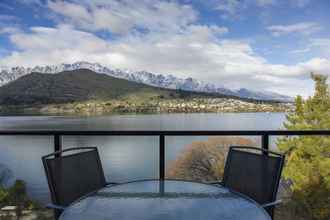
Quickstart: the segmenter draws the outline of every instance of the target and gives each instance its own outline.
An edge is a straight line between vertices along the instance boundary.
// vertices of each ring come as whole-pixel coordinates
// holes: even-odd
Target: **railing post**
[[[269,134],[263,134],[262,136],[262,140],[261,147],[266,150],[269,150]],[[266,153],[265,153],[263,154],[268,154]]]
[[[160,134],[159,139],[159,178],[160,180],[164,180],[165,178],[165,136],[162,134]]]
[[[54,134],[54,152],[59,151],[63,150],[62,149],[62,140],[61,135],[57,134]],[[61,211],[54,209],[54,215],[55,219],[58,219],[60,217],[61,213]],[[56,153],[55,158],[59,158],[60,156],[61,155],[57,154]]]
[[[57,134],[55,134],[54,137],[54,152],[59,151],[63,150],[62,149],[62,140],[61,135]],[[57,157],[60,155],[55,155],[55,157]]]

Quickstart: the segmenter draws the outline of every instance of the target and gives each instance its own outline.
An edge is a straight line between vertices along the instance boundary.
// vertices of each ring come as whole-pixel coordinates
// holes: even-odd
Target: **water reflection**
[[[31,117],[27,116],[13,117],[0,117],[0,129],[9,129],[18,130],[25,129],[32,130],[36,129],[59,130],[169,130],[229,130],[242,129],[246,130],[257,129],[264,130],[281,128],[283,120],[285,119],[285,114],[281,113],[273,113],[269,114],[263,113],[228,113],[224,114],[171,114],[149,115],[122,115],[91,117],[57,117],[39,116]],[[123,182],[137,179],[158,178],[159,172],[158,162],[159,154],[158,148],[159,142],[158,137],[97,137],[68,136],[63,138],[63,144],[64,148],[79,146],[97,146],[99,150],[105,173],[108,181]],[[41,161],[41,157],[53,151],[53,138],[46,136],[41,137],[37,136],[0,136],[0,161],[12,171],[13,178],[18,179],[23,179],[27,184],[27,188],[29,195],[33,198],[45,203],[49,201],[49,196],[47,183]],[[184,147],[190,144],[194,141],[203,140],[207,140],[208,137],[178,137],[172,136],[166,138],[166,166],[176,159]]]

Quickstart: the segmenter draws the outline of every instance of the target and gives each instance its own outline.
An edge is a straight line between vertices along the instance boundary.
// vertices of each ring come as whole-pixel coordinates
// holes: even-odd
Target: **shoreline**
[[[98,101],[77,102],[60,104],[48,104],[26,105],[12,105],[0,106],[0,115],[8,115],[12,114],[17,115],[71,115],[89,116],[106,115],[129,114],[159,114],[182,113],[225,113],[270,112],[294,112],[294,103],[281,103],[259,102],[250,102],[233,99],[224,99],[220,98],[214,99],[204,99],[198,98],[190,100],[179,99],[167,100],[159,100],[143,102],[137,102],[133,100],[120,100]]]
[[[115,116],[145,116],[149,115],[151,116],[160,115],[158,116],[167,115],[186,115],[197,114],[195,115],[204,114],[215,114],[219,115],[226,114],[258,114],[256,113],[265,114],[285,114],[290,112],[279,111],[277,112],[197,112],[193,113],[189,112],[165,113],[118,113],[100,114],[96,115],[76,114],[56,114],[36,113],[27,114],[29,113],[24,113],[12,114],[14,113],[6,114],[2,114],[0,111],[0,118],[11,117],[63,117],[78,118],[89,117],[105,117],[110,116],[108,117]]]

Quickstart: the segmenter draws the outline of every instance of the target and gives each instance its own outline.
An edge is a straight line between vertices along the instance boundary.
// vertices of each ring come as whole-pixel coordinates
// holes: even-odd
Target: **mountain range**
[[[162,74],[157,74],[145,71],[137,71],[114,69],[107,67],[97,63],[81,62],[75,62],[77,63],[54,65],[38,66],[31,68],[27,67],[0,67],[0,87],[21,77],[35,72],[49,74],[53,74],[68,71],[83,69],[88,69],[98,73],[105,74],[117,78],[123,79],[134,82],[141,83],[155,87],[179,90],[218,94],[258,100],[267,100],[287,102],[293,101],[292,97],[287,96],[276,93],[265,91],[256,91],[243,88],[237,90],[233,90],[226,88],[223,86],[205,82],[192,78],[179,78],[169,74],[164,75]]]
[[[0,105],[12,106],[15,105],[40,105],[69,103],[73,102],[96,101],[123,100],[128,101],[132,100],[136,103],[154,100],[160,100],[181,98],[182,99],[205,98],[230,98],[230,96],[216,94],[177,90],[155,87],[144,84],[121,79],[104,74],[97,73],[88,69],[76,69],[78,70],[66,71],[54,74],[33,72],[25,75],[12,82],[0,87]]]

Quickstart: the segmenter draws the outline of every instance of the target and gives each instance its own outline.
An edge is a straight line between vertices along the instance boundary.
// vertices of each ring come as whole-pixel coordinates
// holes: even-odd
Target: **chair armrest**
[[[264,208],[277,205],[283,202],[281,201],[283,200],[278,200],[270,203],[267,203],[262,205],[260,205]]]
[[[216,182],[207,182],[207,184],[215,185],[219,185],[223,186],[223,182],[219,181],[214,181]]]
[[[63,210],[66,208],[63,206],[56,205],[54,204],[50,203],[46,205],[46,208],[54,209],[59,210]]]
[[[115,185],[119,183],[115,182],[106,182],[106,186],[111,185]]]

